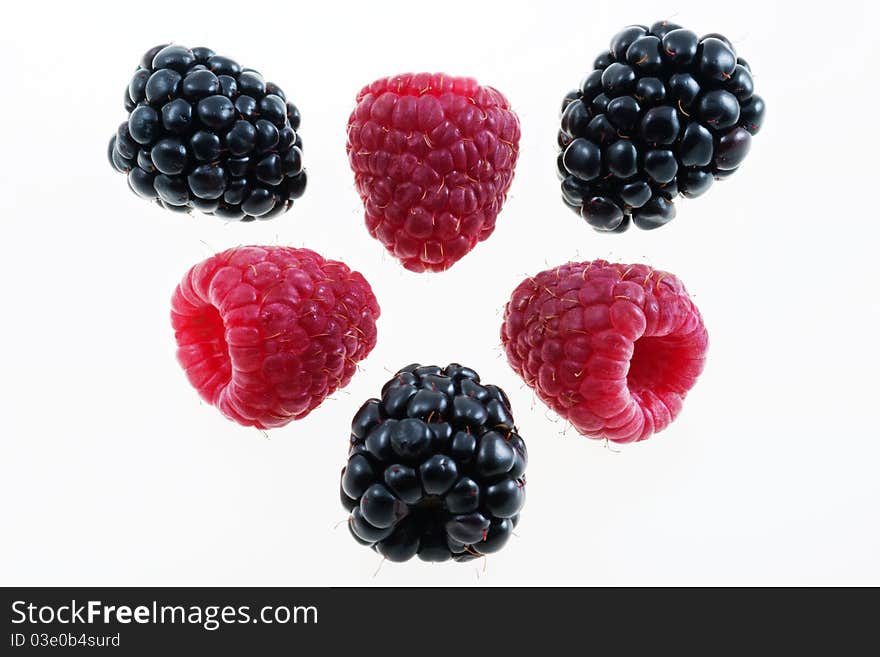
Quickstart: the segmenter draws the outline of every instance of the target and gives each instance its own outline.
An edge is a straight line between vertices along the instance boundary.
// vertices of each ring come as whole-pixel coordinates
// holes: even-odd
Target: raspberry
[[[110,141],[108,157],[115,170],[126,174],[131,191],[170,210],[188,212],[194,209],[229,220],[268,219],[287,211],[306,189],[306,174],[302,164],[302,142],[297,132],[301,115],[277,85],[265,81],[257,71],[241,68],[238,63],[202,47],[190,49],[177,45],[155,46],[144,55],[125,92],[125,108],[129,114]]]
[[[209,258],[191,268],[173,293],[171,318],[178,347],[177,356],[189,380],[205,401],[217,407],[226,417],[241,424],[264,429],[278,427],[305,416],[333,392],[349,383],[357,364],[376,346],[376,322],[381,310],[366,279],[340,262],[325,259],[311,250],[272,246],[250,246],[230,249]]]
[[[522,281],[506,306],[501,336],[510,365],[550,408],[571,422],[581,434],[622,443],[644,440],[669,425],[680,412],[683,400],[703,368],[709,339],[700,314],[676,276],[641,265],[614,264],[600,260],[566,264]]]
[[[381,399],[369,399],[354,416],[348,462],[341,475],[341,501],[350,513],[349,528],[356,541],[370,546],[390,561],[405,561],[417,555],[424,561],[466,561],[502,549],[516,526],[525,498],[526,445],[515,429],[507,395],[497,386],[481,384],[479,375],[473,370],[454,363],[444,368],[414,364],[401,369],[382,389]]]
[[[715,181],[733,175],[748,154],[752,136],[760,131],[765,109],[763,100],[756,94],[748,62],[738,57],[729,40],[719,34],[698,35],[664,20],[650,27],[631,25],[612,37],[609,49],[600,54],[579,88],[568,93],[563,101],[557,163],[564,202],[598,231],[623,232],[631,222],[643,229],[654,229],[672,220],[677,212],[673,200],[680,194],[691,199],[705,193]]]
[[[491,234],[514,175],[520,135],[519,121],[503,95],[491,87],[482,87],[472,78],[457,78],[442,74],[402,74],[377,81],[363,88],[357,96],[357,106],[349,118],[347,149],[357,188],[365,207],[365,220],[370,234],[381,242],[407,269],[417,272],[446,270]]]

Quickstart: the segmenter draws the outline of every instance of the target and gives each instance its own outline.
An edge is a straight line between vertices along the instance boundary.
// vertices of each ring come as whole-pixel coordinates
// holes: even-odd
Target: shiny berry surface
[[[400,370],[381,390],[380,398],[367,400],[353,418],[348,461],[341,475],[340,498],[345,509],[350,512],[349,530],[357,542],[369,546],[389,561],[406,561],[416,556],[425,561],[467,561],[500,550],[509,540],[525,501],[525,471],[528,458],[525,443],[517,432],[507,396],[499,387],[482,383],[477,372],[454,362],[446,367],[410,365]]]
[[[228,220],[269,219],[287,211],[306,189],[306,173],[302,163],[302,143],[297,132],[301,119],[300,112],[275,83],[266,81],[258,72],[242,68],[238,63],[203,47],[190,49],[174,44],[154,47],[143,56],[126,89],[125,107],[130,116],[111,140],[109,158],[114,169],[127,174],[132,192],[167,209],[185,212],[196,210]]]
[[[564,203],[599,232],[623,232],[631,223],[646,229],[660,227],[676,216],[676,197],[694,198],[708,191],[714,180],[726,178],[739,169],[751,148],[751,138],[761,130],[765,114],[765,102],[756,94],[752,69],[736,52],[730,40],[716,33],[701,35],[670,22],[662,20],[650,26],[632,25],[618,32],[581,81],[580,87],[566,94],[561,111],[557,166]]]

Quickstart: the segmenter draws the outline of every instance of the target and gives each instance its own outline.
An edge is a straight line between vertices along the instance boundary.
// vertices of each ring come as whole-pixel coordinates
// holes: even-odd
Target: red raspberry
[[[225,416],[243,425],[263,428],[279,427],[307,415],[329,395],[349,382],[357,365],[376,345],[376,321],[381,311],[369,285],[360,273],[354,272],[341,262],[326,260],[312,250],[271,246],[251,246],[230,249],[207,259],[191,268],[173,293],[171,318],[178,347],[177,356],[189,380],[204,400],[216,406]]]
[[[443,74],[402,74],[377,81],[361,89],[349,120],[347,150],[358,191],[365,206],[365,218],[368,229],[408,269],[418,272],[446,270],[491,234],[514,175],[520,135],[519,121],[505,97],[493,88],[480,86],[474,79],[453,77]]]
[[[709,341],[700,313],[676,276],[641,265],[611,264],[601,259],[591,262],[571,263],[543,272],[519,284],[506,307],[501,336],[511,366],[541,398],[584,435],[622,443],[644,440],[669,425],[680,412],[684,397],[702,371]]]

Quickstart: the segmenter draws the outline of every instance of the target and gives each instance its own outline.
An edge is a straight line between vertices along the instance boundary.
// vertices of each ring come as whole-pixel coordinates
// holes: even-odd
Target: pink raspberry
[[[514,175],[520,135],[519,119],[511,110],[507,99],[494,88],[480,86],[474,79],[453,77],[443,74],[402,74],[376,81],[359,91],[356,107],[349,120],[347,150],[358,191],[365,206],[365,219],[369,232],[410,271],[445,271],[492,233]]]
[[[614,264],[600,260],[566,264],[522,281],[506,306],[501,338],[511,366],[548,405],[584,435],[622,443],[644,440],[668,426],[680,412],[683,400],[703,369],[709,340],[699,312],[676,276],[641,265]]]
[[[381,311],[369,285],[360,273],[351,271],[344,263],[325,259],[311,250],[271,246],[251,246],[230,249],[207,259],[191,268],[173,293],[171,318],[178,347],[177,356],[188,378],[204,400],[218,408],[228,418],[244,425],[265,429],[282,426],[309,413],[336,390],[348,384],[356,368],[356,363],[366,357],[376,344],[376,321]]]

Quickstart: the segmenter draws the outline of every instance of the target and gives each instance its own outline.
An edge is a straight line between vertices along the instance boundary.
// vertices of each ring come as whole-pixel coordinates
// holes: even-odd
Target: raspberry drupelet
[[[678,416],[684,399],[702,371],[708,346],[708,336],[699,312],[676,276],[641,265],[614,264],[598,260],[590,262],[569,263],[524,280],[515,290],[505,310],[501,339],[511,366],[544,402],[586,436],[624,443],[644,440],[668,426]]]
[[[358,192],[364,204],[367,229],[408,269],[417,272],[446,270],[492,233],[513,178],[519,147],[520,125],[503,94],[472,79],[439,74],[401,74],[375,81],[357,94],[357,105],[349,119],[347,150]]]
[[[178,347],[177,356],[189,380],[205,401],[217,407],[224,416],[243,425],[265,429],[283,426],[293,420],[303,418],[332,393],[348,384],[355,371],[357,362],[366,357],[376,344],[376,321],[381,311],[369,284],[360,273],[351,271],[344,263],[326,259],[311,250],[276,246],[250,246],[230,249],[209,258],[191,268],[173,293],[171,319]]]

